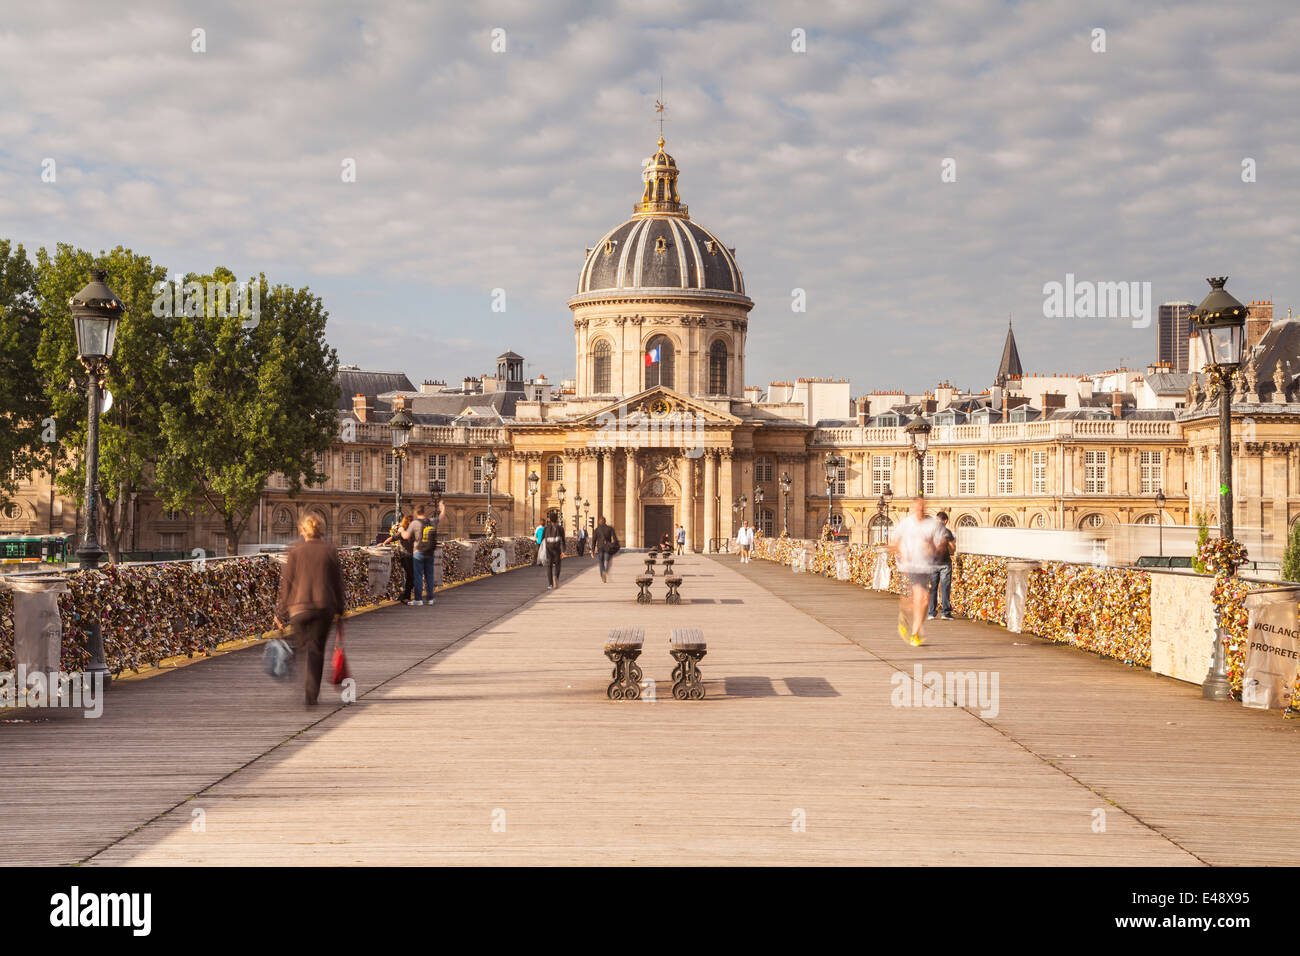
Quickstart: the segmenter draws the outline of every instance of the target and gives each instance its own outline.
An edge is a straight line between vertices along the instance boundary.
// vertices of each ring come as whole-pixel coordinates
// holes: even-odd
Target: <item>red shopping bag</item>
[[[341,619],[337,626],[336,637],[333,659],[332,681],[336,686],[351,677],[343,647],[344,639],[344,631]]]

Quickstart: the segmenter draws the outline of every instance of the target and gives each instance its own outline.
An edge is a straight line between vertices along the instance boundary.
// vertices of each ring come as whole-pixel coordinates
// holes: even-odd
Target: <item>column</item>
[[[636,450],[629,448],[626,452],[626,464],[627,468],[625,497],[624,544],[630,548],[641,547],[639,531],[639,503],[637,491],[637,465]]]
[[[720,535],[725,538],[734,538],[736,528],[735,524],[737,517],[733,510],[736,494],[734,485],[732,463],[734,452],[730,449],[726,449],[721,452],[721,459],[719,471],[719,505],[721,513],[721,528]]]
[[[615,517],[613,513],[615,496],[614,491],[615,459],[613,449],[607,449],[600,452],[600,467],[602,474],[602,488],[597,510],[597,514],[605,517],[608,523],[614,523]]]
[[[718,463],[716,453],[711,450],[706,450],[704,458],[705,471],[704,476],[704,524],[702,535],[705,552],[709,551],[712,546],[712,540],[717,534],[717,467]]]
[[[685,530],[685,550],[689,552],[694,550],[694,505],[695,501],[694,488],[694,459],[690,458],[683,449],[681,460],[681,483],[682,487],[681,508],[681,523]]]
[[[599,498],[597,477],[598,461],[594,450],[588,449],[583,451],[580,461],[581,477],[581,488],[583,499],[591,504],[590,509],[584,508],[581,517],[584,527],[590,513],[591,520],[597,520]]]

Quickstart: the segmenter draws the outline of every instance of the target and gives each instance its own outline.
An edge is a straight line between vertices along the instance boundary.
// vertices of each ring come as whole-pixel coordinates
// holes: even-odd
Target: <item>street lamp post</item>
[[[440,523],[439,519],[443,494],[442,483],[434,481],[431,486],[430,491],[433,508],[431,518],[436,529]]]
[[[393,415],[389,421],[393,452],[395,459],[395,499],[394,522],[400,524],[402,514],[401,501],[403,462],[407,454],[406,448],[415,421],[400,407]]]
[[[566,487],[561,483],[557,490],[557,495],[560,505],[559,511],[560,515],[560,519],[559,522],[562,529],[563,517],[563,510],[567,495]]]
[[[826,484],[826,490],[828,501],[828,510],[826,522],[829,533],[834,534],[834,529],[832,525],[833,511],[833,487],[838,474],[838,463],[834,455],[828,451],[824,459]]]
[[[1157,509],[1157,517],[1159,546],[1158,555],[1163,557],[1163,511],[1167,499],[1166,499],[1161,488],[1155,495],[1155,502]]]
[[[737,503],[739,510],[740,520],[743,525],[745,522],[746,508],[748,504],[748,497],[742,494],[737,499]]]
[[[1232,378],[1242,362],[1244,329],[1247,308],[1224,289],[1225,277],[1207,278],[1212,290],[1190,316],[1200,336],[1211,381],[1217,384],[1219,391],[1220,464],[1219,511],[1220,535],[1227,541],[1233,537],[1231,402]],[[1224,645],[1226,637],[1219,611],[1216,607],[1216,627],[1213,663],[1203,686],[1203,698],[1217,700],[1231,700],[1231,687],[1227,677]]]
[[[923,475],[924,461],[928,448],[928,442],[931,430],[931,425],[923,416],[918,415],[905,429],[913,448],[917,464],[917,493],[918,497],[924,497],[924,486]]]
[[[491,529],[493,520],[492,501],[493,485],[497,470],[498,459],[494,451],[490,450],[484,461],[484,476],[487,482],[487,523],[485,527],[485,533]]]
[[[122,302],[106,285],[106,273],[99,268],[90,271],[90,282],[68,301],[74,325],[78,356],[88,374],[87,400],[88,408],[86,451],[86,479],[84,495],[86,517],[83,543],[77,552],[81,570],[96,570],[104,553],[97,539],[99,519],[98,500],[100,380],[113,353],[117,328],[123,315],[128,311]],[[105,688],[111,683],[111,676],[106,663],[100,621],[96,618],[91,627],[87,673],[91,675],[100,674]]]
[[[575,509],[575,543],[579,535],[581,529],[580,520],[581,499],[576,494],[574,503]]]
[[[878,523],[881,539],[878,543],[883,543],[886,539],[887,523],[886,525],[889,506],[889,498],[892,497],[892,492],[889,486],[885,486],[877,503]]]
[[[584,522],[584,526],[590,526],[590,500],[584,498],[583,502]]]
[[[792,483],[792,479],[788,472],[784,472],[781,477],[780,484],[783,496],[784,505],[783,524],[783,534],[788,535],[788,527],[789,497]]]
[[[540,478],[535,470],[530,472],[527,478],[529,495],[530,495],[530,529],[535,529],[537,524],[535,517],[536,501],[536,497],[538,493]]]
[[[755,489],[755,528],[759,527],[762,520],[762,506],[765,496],[764,488],[760,486]]]

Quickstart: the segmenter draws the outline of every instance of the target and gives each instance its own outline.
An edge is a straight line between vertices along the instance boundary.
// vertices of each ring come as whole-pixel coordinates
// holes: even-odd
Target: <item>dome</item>
[[[634,206],[634,216],[608,232],[588,253],[578,282],[577,295],[620,290],[665,290],[674,289],[721,292],[744,296],[744,282],[733,251],[724,245],[712,232],[690,219],[687,206],[680,202],[676,184],[678,169],[674,159],[664,151],[664,140],[660,137],[656,154],[644,161],[644,189],[641,201]]]

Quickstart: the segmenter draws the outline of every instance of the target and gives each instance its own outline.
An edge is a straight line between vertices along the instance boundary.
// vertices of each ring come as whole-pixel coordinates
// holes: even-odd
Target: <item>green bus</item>
[[[71,550],[71,535],[30,535],[28,536],[0,536],[0,565],[31,564],[66,564]]]

